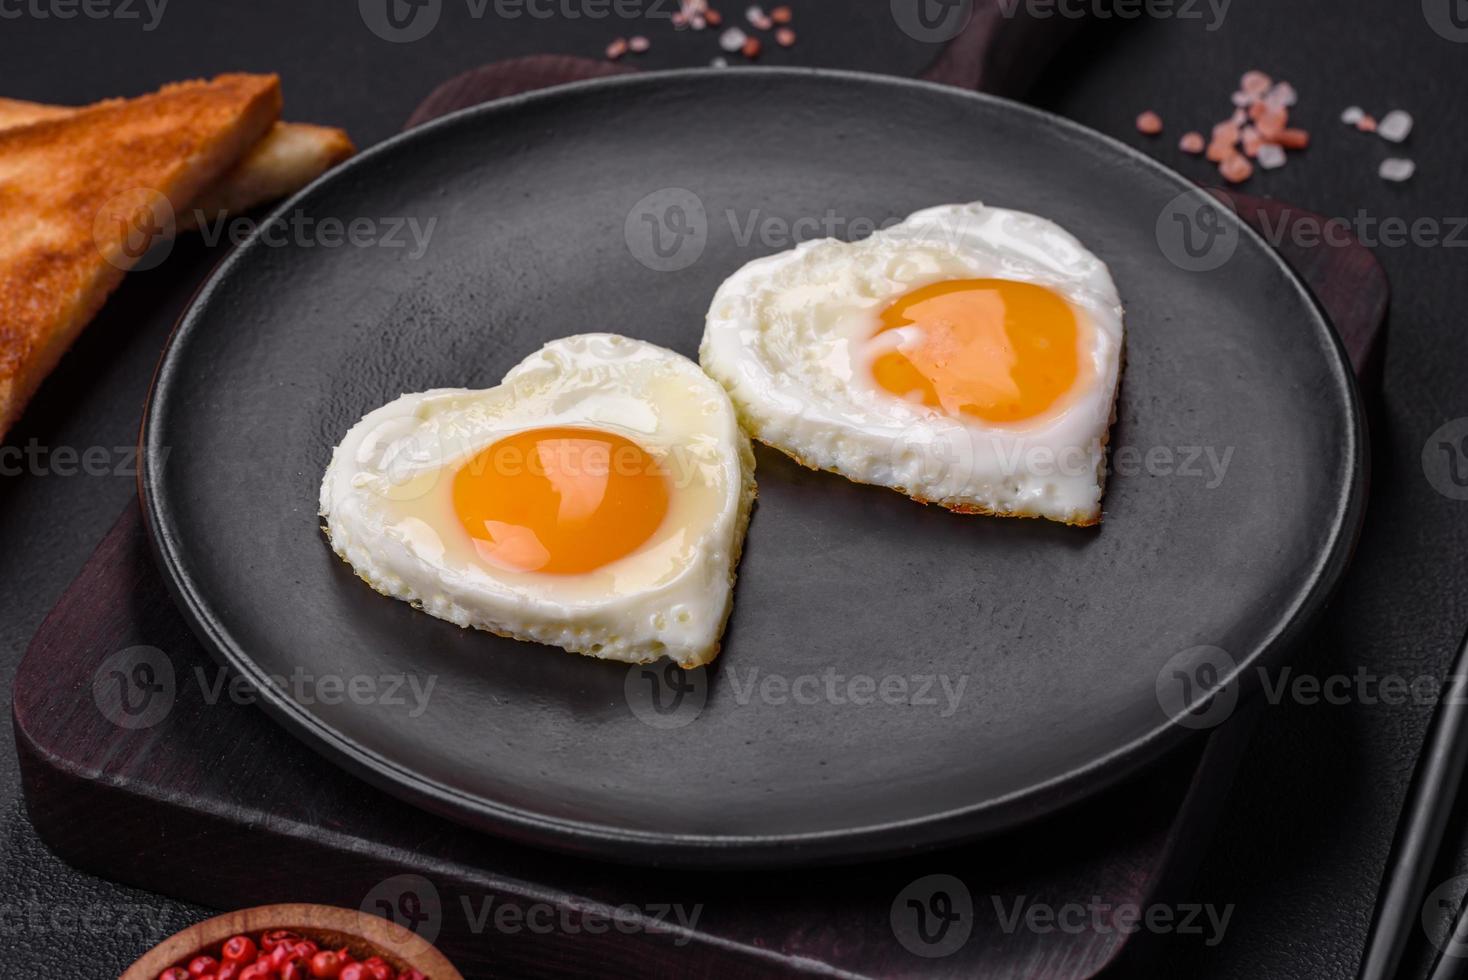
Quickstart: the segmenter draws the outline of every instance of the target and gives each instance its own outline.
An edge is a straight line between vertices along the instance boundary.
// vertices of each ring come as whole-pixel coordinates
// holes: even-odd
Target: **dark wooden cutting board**
[[[533,851],[476,834],[414,809],[359,782],[302,747],[232,690],[166,597],[135,506],[128,508],[40,629],[17,672],[13,720],[30,817],[47,844],[78,868],[217,909],[280,901],[316,901],[388,913],[434,938],[467,976],[746,977],[790,975],[1079,978],[1122,967],[1140,973],[1160,946],[1146,934],[1006,928],[1000,907],[1177,902],[1207,840],[1253,716],[1246,711],[1151,769],[1082,805],[998,839],[881,864],[788,873],[700,874],[631,870]],[[1282,250],[1326,307],[1368,389],[1379,369],[1387,284],[1373,258],[1357,245]],[[1057,37],[1024,18],[1003,19],[984,6],[928,73],[939,80],[1014,94],[1036,73]],[[498,95],[621,70],[598,62],[544,57],[492,65],[444,84],[414,116],[412,124]],[[1319,220],[1271,201],[1230,195],[1249,223]],[[948,910],[959,917],[922,937],[920,918]]]

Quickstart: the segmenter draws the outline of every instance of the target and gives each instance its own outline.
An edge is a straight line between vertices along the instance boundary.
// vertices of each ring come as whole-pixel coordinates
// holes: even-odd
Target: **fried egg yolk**
[[[452,492],[454,510],[483,562],[509,571],[574,574],[596,570],[632,553],[648,541],[661,524],[669,508],[670,481],[656,459],[633,441],[609,432],[569,427],[550,427],[523,431],[497,441],[471,458],[454,474]]]
[[[872,360],[871,370],[876,384],[896,396],[915,400],[953,416],[965,415],[996,423],[1021,422],[1046,413],[1073,389],[1082,371],[1078,319],[1070,304],[1055,291],[1032,283],[990,278],[939,281],[904,294],[883,311],[873,339],[886,348]],[[903,334],[886,338],[881,335],[897,330]]]

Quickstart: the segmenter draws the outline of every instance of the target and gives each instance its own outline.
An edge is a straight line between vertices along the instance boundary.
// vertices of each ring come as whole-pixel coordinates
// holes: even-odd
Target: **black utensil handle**
[[[1418,920],[1420,907],[1468,761],[1468,703],[1463,696],[1468,676],[1468,637],[1464,638],[1449,674],[1442,699],[1436,707],[1400,819],[1358,976],[1359,980],[1392,980]],[[1462,967],[1464,961],[1445,956],[1453,964]]]
[[[1429,980],[1464,980],[1468,975],[1468,956],[1449,952],[1455,938],[1463,935],[1468,926],[1468,900],[1460,907],[1455,917],[1452,929],[1439,952],[1430,974]]]

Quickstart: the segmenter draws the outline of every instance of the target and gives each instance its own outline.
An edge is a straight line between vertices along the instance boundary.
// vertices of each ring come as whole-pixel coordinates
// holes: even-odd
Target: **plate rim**
[[[170,332],[150,382],[139,433],[138,491],[149,545],[171,598],[206,651],[249,681],[269,717],[309,747],[378,788],[422,808],[518,843],[622,863],[693,869],[798,867],[868,860],[959,844],[1023,825],[1109,788],[1204,732],[1167,718],[1124,745],[1024,788],[962,807],[897,821],[791,834],[687,834],[640,830],[550,816],[448,787],[355,742],[273,688],[267,675],[213,615],[181,560],[163,481],[163,445],[157,411],[178,368],[179,349],[222,282],[257,245],[263,230],[323,185],[342,180],[400,146],[529,105],[576,97],[585,91],[663,86],[710,76],[709,68],[689,68],[598,77],[529,91],[454,111],[376,143],[324,174],[271,210],[241,243],[224,254],[195,291]],[[1370,446],[1360,392],[1344,346],[1321,303],[1276,250],[1226,206],[1228,220],[1283,273],[1322,327],[1333,385],[1345,391],[1349,417],[1343,451],[1348,468],[1347,484],[1335,504],[1330,538],[1289,610],[1221,683],[1247,698],[1258,687],[1256,665],[1277,662],[1314,620],[1344,576],[1364,519]],[[841,80],[982,103],[1064,132],[1069,138],[1095,143],[1187,192],[1206,193],[1206,189],[1120,140],[1053,113],[1006,98],[919,79],[840,69],[750,66],[719,73],[721,78]]]

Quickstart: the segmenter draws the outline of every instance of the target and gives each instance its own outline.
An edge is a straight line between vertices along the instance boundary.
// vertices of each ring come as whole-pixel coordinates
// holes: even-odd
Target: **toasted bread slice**
[[[226,214],[239,214],[259,205],[287,197],[355,153],[355,147],[345,132],[337,128],[295,123],[277,123],[268,135],[257,144],[236,167],[204,192],[179,219],[179,228],[193,229],[201,218],[207,222]]]
[[[279,115],[281,99],[277,77],[237,74],[176,84],[135,99],[107,103],[0,132],[0,212],[6,216],[5,234],[0,236],[0,439],[9,428],[33,393],[128,270],[141,259],[152,232],[188,206],[235,165],[267,133]]]
[[[63,118],[73,114],[78,110],[70,107],[49,105],[5,98],[0,98],[0,130],[12,128],[50,119]]]
[[[342,129],[304,124],[280,122],[235,167],[178,216],[178,227],[185,230],[196,227],[200,219],[211,221],[226,213],[239,214],[255,207],[290,195],[354,153],[356,148]],[[66,117],[79,111],[73,108],[0,98],[0,130],[47,120]]]

